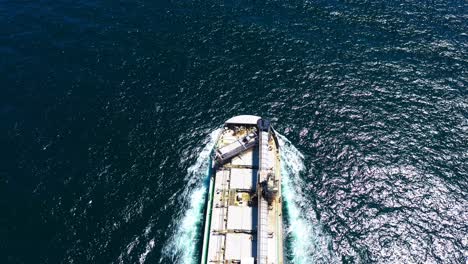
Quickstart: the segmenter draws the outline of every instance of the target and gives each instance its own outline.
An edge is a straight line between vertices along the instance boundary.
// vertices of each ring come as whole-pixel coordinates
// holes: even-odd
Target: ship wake
[[[277,133],[280,146],[282,183],[283,196],[287,218],[285,229],[287,236],[287,262],[298,264],[319,263],[338,263],[338,260],[332,249],[330,236],[325,233],[316,216],[311,198],[307,193],[308,185],[301,176],[305,172],[304,156],[287,138]]]
[[[159,263],[165,263],[170,258],[171,263],[186,264],[190,264],[197,263],[200,242],[202,235],[203,208],[205,203],[208,186],[203,182],[207,179],[210,165],[210,154],[215,144],[221,130],[217,129],[211,133],[205,141],[205,145],[196,159],[195,163],[188,168],[186,178],[188,182],[181,196],[186,198],[180,211],[182,213],[175,219],[174,223],[176,230],[172,235],[167,244],[163,247],[162,252],[163,257]]]
[[[287,263],[303,264],[310,263],[338,263],[336,257],[331,248],[331,239],[323,230],[315,215],[310,197],[306,194],[307,184],[301,176],[305,170],[304,156],[287,138],[277,133],[281,152],[282,193],[285,204],[286,218],[285,228],[287,239],[286,245],[287,249]],[[181,195],[187,200],[182,201],[181,213],[172,223],[176,227],[167,244],[163,247],[161,263],[169,260],[173,263],[184,264],[193,264],[198,262],[200,256],[198,247],[201,246],[203,213],[206,198],[207,186],[206,181],[210,164],[210,154],[221,130],[217,128],[205,141],[205,145],[194,163],[187,169],[187,184]]]

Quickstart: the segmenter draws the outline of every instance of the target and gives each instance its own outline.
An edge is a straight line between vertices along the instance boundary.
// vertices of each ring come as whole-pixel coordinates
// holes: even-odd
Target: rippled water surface
[[[2,0],[0,6],[0,263],[191,263],[197,259],[209,151],[218,130],[227,118],[240,114],[256,114],[270,119],[281,136],[282,148],[288,263],[466,263],[468,256],[468,28],[467,1],[310,1],[230,0],[96,1],[22,1]]]

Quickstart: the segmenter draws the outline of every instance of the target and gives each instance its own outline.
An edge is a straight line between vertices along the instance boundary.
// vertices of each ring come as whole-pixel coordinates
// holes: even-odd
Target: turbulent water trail
[[[197,257],[197,241],[202,237],[201,228],[203,217],[203,209],[207,188],[203,183],[207,176],[209,168],[209,156],[216,142],[221,129],[217,129],[211,133],[207,139],[204,147],[193,165],[188,168],[187,172],[187,176],[188,183],[181,196],[188,200],[182,203],[187,208],[180,208],[180,214],[174,222],[177,228],[167,244],[163,249],[163,255],[173,261],[173,263],[186,264],[196,263]]]
[[[280,147],[282,182],[282,193],[286,206],[286,211],[289,221],[285,227],[290,242],[288,256],[292,263],[302,264],[311,263],[335,263],[339,262],[331,247],[331,240],[329,236],[325,234],[320,224],[317,220],[310,199],[305,192],[307,185],[305,181],[301,178],[301,173],[305,170],[304,159],[304,155],[284,136],[278,134]]]
[[[288,258],[293,263],[335,263],[335,255],[330,248],[331,239],[325,235],[319,223],[316,219],[312,204],[304,191],[308,185],[301,179],[301,174],[305,169],[303,154],[287,139],[278,133],[281,152],[282,180],[283,195],[286,206],[286,212],[289,220],[285,228],[291,243]],[[184,205],[180,210],[180,216],[173,222],[177,227],[167,244],[163,249],[163,255],[165,259],[171,259],[174,263],[187,264],[197,263],[197,246],[202,234],[201,228],[203,217],[203,209],[207,187],[202,183],[206,178],[209,167],[209,156],[219,134],[219,129],[212,132],[207,139],[204,147],[193,165],[187,169],[187,184],[181,196],[187,200],[180,203]]]

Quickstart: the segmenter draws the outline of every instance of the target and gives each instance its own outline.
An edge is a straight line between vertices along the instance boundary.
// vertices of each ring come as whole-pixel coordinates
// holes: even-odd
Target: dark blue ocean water
[[[229,117],[240,114],[255,114],[270,118],[283,139],[284,175],[287,185],[283,194],[288,200],[287,261],[293,263],[466,263],[468,255],[468,7],[467,1],[394,1],[210,0],[34,1],[0,0],[0,263],[189,263],[196,258],[207,155],[217,129]]]

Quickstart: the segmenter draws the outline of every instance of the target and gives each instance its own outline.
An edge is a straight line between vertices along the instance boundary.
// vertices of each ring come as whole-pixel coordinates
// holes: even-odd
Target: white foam
[[[308,186],[301,177],[301,173],[305,170],[304,159],[304,155],[284,136],[278,134],[281,154],[282,192],[283,198],[286,202],[286,208],[289,221],[286,231],[291,238],[292,245],[288,248],[291,248],[289,259],[292,259],[292,263],[302,264],[317,263],[339,263],[336,255],[331,248],[331,241],[330,236],[323,231],[321,224],[317,221],[310,198],[304,192]]]
[[[140,255],[139,259],[139,263],[142,264],[145,262],[147,256],[151,251],[154,247],[155,241],[154,243],[154,238],[150,240],[146,246],[145,252]]]
[[[287,139],[278,133],[281,152],[282,181],[283,197],[287,204],[286,208],[289,219],[289,223],[286,229],[292,241],[290,256],[292,263],[304,264],[315,263],[338,263],[336,256],[332,250],[330,237],[326,235],[316,218],[310,199],[304,192],[307,186],[301,177],[301,173],[305,170],[304,155]],[[174,222],[176,230],[163,249],[163,257],[166,262],[170,258],[171,263],[190,264],[197,262],[198,241],[202,238],[201,222],[203,218],[203,210],[207,188],[202,182],[207,176],[209,164],[209,156],[221,129],[213,131],[207,139],[205,145],[194,164],[187,169],[187,185],[180,196],[187,200],[182,202],[186,208],[181,208],[182,213]]]
[[[181,196],[188,200],[181,203],[188,208],[181,208],[181,215],[175,220],[176,230],[170,239],[168,244],[163,249],[163,257],[171,259],[172,263],[176,263],[187,264],[196,263],[197,241],[202,238],[201,229],[203,217],[203,208],[205,203],[207,187],[203,183],[207,176],[209,168],[209,156],[215,144],[221,129],[217,129],[211,133],[209,137],[205,140],[205,145],[194,164],[187,169],[187,179],[188,183]]]

